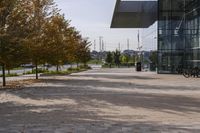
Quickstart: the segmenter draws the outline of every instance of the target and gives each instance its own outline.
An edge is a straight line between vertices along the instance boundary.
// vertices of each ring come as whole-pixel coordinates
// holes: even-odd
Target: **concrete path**
[[[137,73],[132,69],[97,69],[75,74],[69,76],[43,77],[43,81],[29,85],[20,89],[10,90],[0,90],[0,133],[200,133],[200,79],[187,79],[182,76],[174,75],[158,75],[154,73],[146,72]]]

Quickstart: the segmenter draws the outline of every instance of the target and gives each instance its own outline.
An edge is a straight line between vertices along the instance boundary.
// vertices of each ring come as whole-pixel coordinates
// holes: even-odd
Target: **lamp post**
[[[103,36],[99,36],[99,60],[102,61],[102,44]]]
[[[142,61],[141,58],[141,52],[142,46],[140,46],[140,38],[139,29],[138,31],[138,36],[137,34],[138,40],[138,48],[137,46],[138,51],[137,55],[138,59],[136,62],[136,71],[141,71],[141,64],[142,66],[141,61]]]

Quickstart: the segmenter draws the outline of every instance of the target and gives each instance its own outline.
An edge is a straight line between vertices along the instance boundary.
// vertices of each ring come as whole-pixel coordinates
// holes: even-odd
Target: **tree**
[[[67,52],[65,56],[66,59],[68,63],[73,64],[71,63],[75,63],[76,59],[75,54],[76,54],[76,50],[77,36],[78,33],[76,31],[74,27],[69,27],[67,31],[66,30],[66,34],[67,40],[66,38],[67,47],[66,45]]]
[[[2,67],[3,79],[3,86],[5,86],[6,85],[5,70],[7,68],[9,69],[11,67],[17,64],[18,64],[19,58],[21,53],[21,49],[20,40],[16,38],[13,35],[15,34],[11,27],[13,27],[17,28],[19,27],[15,27],[16,26],[17,23],[21,23],[19,22],[14,20],[14,21],[12,20],[14,13],[17,14],[14,10],[16,9],[16,5],[17,5],[21,2],[17,0],[8,0],[10,1],[5,0],[1,0],[0,3],[0,63]],[[12,25],[16,25],[14,26]]]
[[[115,65],[119,67],[121,63],[120,59],[121,53],[120,51],[116,50],[114,53],[114,63],[117,64]]]
[[[129,67],[130,56],[128,55],[125,55],[121,56],[121,61],[122,63],[127,65]]]
[[[132,58],[130,59],[133,63],[134,64],[135,64],[137,59],[135,58],[138,56],[134,55],[130,57]]]
[[[70,21],[66,20],[63,15],[59,15],[59,10],[57,9],[53,0],[1,0],[0,3],[0,65],[2,66],[3,76],[3,86],[7,85],[6,84],[5,75],[5,69],[9,70],[24,63],[28,63],[32,62],[36,67],[36,79],[38,79],[38,65],[48,63],[50,63],[57,66],[57,71],[59,65],[63,65],[67,61],[69,62],[84,63],[85,65],[90,58],[90,43],[87,39],[83,39],[79,32],[73,27],[70,27]]]
[[[149,58],[152,62],[153,64],[157,65],[158,64],[158,60],[157,57],[158,59],[157,55],[157,51],[153,51],[150,56]]]
[[[67,40],[68,38],[67,31],[68,33],[69,23],[67,20],[66,21],[63,15],[57,14],[53,16],[52,16],[45,26],[44,34],[45,38],[44,36],[45,39],[43,39],[45,42],[44,41],[46,52],[47,50],[46,54],[45,54],[47,58],[46,57],[47,62],[53,65],[56,65],[57,69],[58,72],[59,70],[59,66],[64,64],[64,62],[66,62],[67,47],[68,43]]]
[[[83,39],[79,32],[77,31],[73,28],[72,28],[73,30],[71,36],[70,42],[68,46],[68,52],[67,57],[70,62],[73,62],[77,64],[77,68],[79,65],[79,63],[84,63],[85,66],[87,62],[88,61],[90,60],[90,51],[89,46],[90,48],[90,43],[87,39]]]
[[[108,63],[110,68],[112,67],[113,57],[112,53],[109,51],[107,54],[106,59],[106,63]]]
[[[24,38],[29,35],[29,22],[28,24],[27,19],[29,16],[27,15],[27,11],[22,8],[27,4],[26,1],[18,1],[20,0],[16,1],[15,5],[12,11],[8,17],[7,22],[7,26],[6,31],[9,37],[10,41],[9,40],[10,46],[10,48],[12,48],[11,52],[8,57],[9,60],[7,61],[6,68],[8,71],[8,73],[10,69],[20,66],[22,64],[29,63],[30,61],[27,50],[24,44]]]
[[[40,63],[44,63],[44,58],[46,55],[45,43],[44,41],[40,41],[44,39],[44,29],[46,22],[47,21],[53,16],[51,15],[57,14],[58,11],[54,4],[53,0],[30,0],[27,4],[26,8],[25,10],[29,11],[28,13],[29,19],[28,17],[30,32],[28,37],[27,35],[26,42],[27,46],[30,58],[31,58],[31,60],[35,66],[36,68],[36,79],[38,79],[38,66]]]
[[[79,45],[79,48],[77,52],[81,55],[80,56],[79,59],[80,57],[80,62],[84,64],[85,68],[87,64],[87,62],[91,59],[90,52],[90,48],[89,47],[91,46],[87,39],[82,39]]]

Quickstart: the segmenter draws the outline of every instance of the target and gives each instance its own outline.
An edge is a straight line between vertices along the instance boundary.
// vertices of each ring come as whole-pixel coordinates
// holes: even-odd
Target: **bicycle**
[[[180,67],[176,68],[176,72],[179,74],[183,74],[183,67],[179,66]]]
[[[197,77],[198,78],[199,77],[200,69],[197,67],[194,68],[186,69],[183,70],[183,73],[182,73],[185,78],[194,77],[194,78]]]

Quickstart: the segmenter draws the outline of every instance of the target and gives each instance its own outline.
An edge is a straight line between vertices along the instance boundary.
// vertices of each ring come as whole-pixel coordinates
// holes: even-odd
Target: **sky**
[[[75,27],[81,33],[83,37],[88,37],[90,42],[92,43],[91,50],[99,50],[99,37],[102,35],[105,46],[106,51],[110,50],[114,50],[119,49],[119,43],[120,45],[120,50],[124,50],[128,48],[127,44],[127,40],[129,40],[129,49],[133,49],[136,50],[138,45],[137,37],[138,31],[139,30],[141,39],[141,45],[143,45],[143,49],[146,50],[155,49],[156,47],[156,38],[155,40],[156,32],[156,24],[155,24],[151,27],[147,29],[113,29],[110,28],[112,18],[116,2],[116,0],[55,0],[56,5],[57,4],[59,9],[61,9],[61,13],[65,14],[65,18],[71,20],[71,25]],[[96,43],[96,49],[94,46],[94,40]]]

